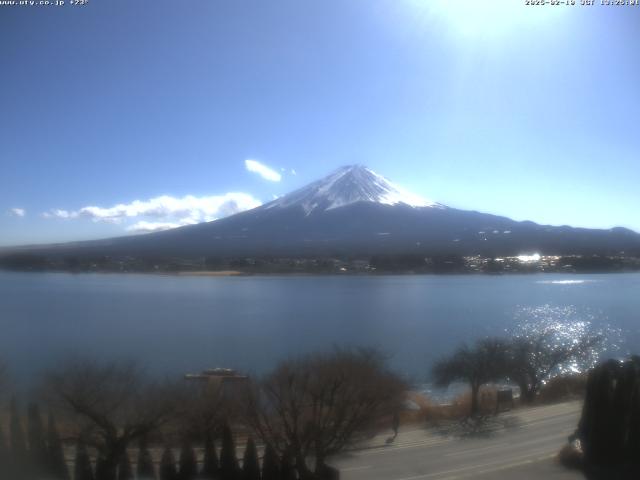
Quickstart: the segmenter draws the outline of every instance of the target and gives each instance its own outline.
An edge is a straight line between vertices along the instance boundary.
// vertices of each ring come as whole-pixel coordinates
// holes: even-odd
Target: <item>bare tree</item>
[[[224,423],[237,416],[237,411],[238,398],[231,399],[223,393],[222,383],[218,382],[206,381],[202,382],[190,381],[182,385],[181,392],[181,405],[178,428],[182,434],[202,442],[212,441],[218,436]]]
[[[477,341],[472,347],[465,345],[461,346],[452,355],[437,362],[432,370],[437,385],[446,386],[456,381],[460,381],[468,383],[471,389],[471,407],[470,416],[475,417],[479,412],[479,390],[481,385],[507,377],[508,343],[500,338],[488,338]]]
[[[527,403],[533,402],[544,382],[565,370],[580,371],[593,365],[598,359],[600,346],[604,343],[604,336],[599,333],[591,333],[587,329],[576,326],[566,329],[555,323],[542,323],[534,329],[522,329],[515,335],[510,344],[509,367],[510,378],[519,386],[522,400]]]
[[[140,369],[133,363],[98,363],[93,361],[76,359],[69,362],[59,369],[48,374],[45,381],[45,391],[49,394],[52,406],[56,406],[76,424],[78,438],[98,450],[101,460],[101,469],[106,479],[115,480],[116,469],[131,442],[141,438],[165,424],[172,416],[176,408],[176,400],[175,389],[168,385],[153,382],[145,378]]]
[[[381,420],[399,408],[406,391],[406,384],[386,367],[384,358],[378,351],[337,349],[329,353],[308,355],[298,359],[285,361],[250,390],[247,402],[247,422],[266,444],[274,446],[280,453],[293,456],[300,479],[316,478],[307,464],[308,457],[315,460],[315,473],[322,471],[329,456],[340,452],[379,425]]]

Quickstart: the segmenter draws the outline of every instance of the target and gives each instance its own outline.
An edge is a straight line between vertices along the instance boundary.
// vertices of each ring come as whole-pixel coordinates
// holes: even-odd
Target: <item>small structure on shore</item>
[[[513,390],[510,388],[506,388],[496,390],[496,408],[495,413],[497,414],[505,411],[509,411],[514,408],[514,403]]]
[[[198,373],[189,373],[185,374],[185,380],[204,383],[209,388],[218,389],[221,395],[229,396],[237,394],[249,384],[249,376],[239,374],[236,370],[225,368],[211,368]]]

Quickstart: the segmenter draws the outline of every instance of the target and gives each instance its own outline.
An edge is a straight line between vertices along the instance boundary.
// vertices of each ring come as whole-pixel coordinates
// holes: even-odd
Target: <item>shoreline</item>
[[[219,271],[189,271],[167,272],[147,272],[153,274],[171,275],[182,276],[192,276],[215,277],[238,276],[244,276],[251,275],[244,272],[239,271],[235,270],[221,270]],[[134,273],[148,273],[146,272],[131,272]]]
[[[84,274],[117,275],[148,275],[186,277],[310,277],[372,277],[403,276],[458,277],[486,277],[490,278],[516,276],[532,276],[549,275],[571,277],[590,275],[614,275],[639,274],[640,270],[583,271],[573,272],[543,271],[516,271],[495,273],[481,272],[418,272],[414,271],[362,272],[251,272],[236,270],[220,270],[192,271],[188,270],[178,271],[154,271],[132,270],[123,271],[105,270],[80,270],[48,269],[36,270],[8,269],[0,268],[0,273],[44,274],[42,273],[80,275]]]

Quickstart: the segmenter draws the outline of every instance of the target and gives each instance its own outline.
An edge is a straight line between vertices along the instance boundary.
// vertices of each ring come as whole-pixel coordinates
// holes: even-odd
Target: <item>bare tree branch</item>
[[[479,413],[478,393],[481,386],[489,382],[499,380],[507,376],[507,363],[509,347],[506,341],[500,338],[488,338],[477,341],[473,346],[463,345],[450,356],[441,360],[434,365],[432,371],[437,385],[446,386],[456,381],[462,381],[468,383],[471,388],[471,417]]]
[[[172,418],[177,408],[175,390],[173,386],[150,381],[134,363],[116,362],[102,364],[88,359],[76,359],[69,361],[59,369],[48,373],[45,378],[44,390],[53,407],[58,409],[69,421],[76,424],[77,436],[98,450],[109,479],[115,475],[116,467],[127,447],[134,440],[140,438],[159,428]]]
[[[407,387],[401,379],[386,368],[384,358],[377,352],[370,350],[343,350],[337,349],[329,353],[310,355],[297,359],[283,362],[257,385],[248,389],[245,420],[264,441],[283,453],[287,451],[296,460],[296,467],[302,479],[311,475],[305,462],[310,457],[314,458],[316,471],[322,468],[327,457],[340,452],[377,426],[382,418],[389,416],[400,407]]]
[[[524,329],[514,335],[511,341],[509,367],[511,379],[519,385],[521,392],[521,398],[526,402],[532,402],[545,382],[568,367],[574,365],[590,366],[597,359],[601,347],[605,340],[604,334],[594,333],[585,328],[581,330],[572,329],[570,335],[564,334],[562,325],[552,324],[538,326],[536,329]]]

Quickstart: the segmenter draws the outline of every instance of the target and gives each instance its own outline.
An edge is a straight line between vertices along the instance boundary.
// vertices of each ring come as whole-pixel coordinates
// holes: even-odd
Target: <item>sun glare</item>
[[[427,17],[460,35],[469,37],[498,36],[511,32],[521,27],[540,23],[557,16],[562,8],[536,8],[525,5],[524,1],[512,0],[493,0],[488,2],[476,0],[407,0],[413,8],[418,10]]]

